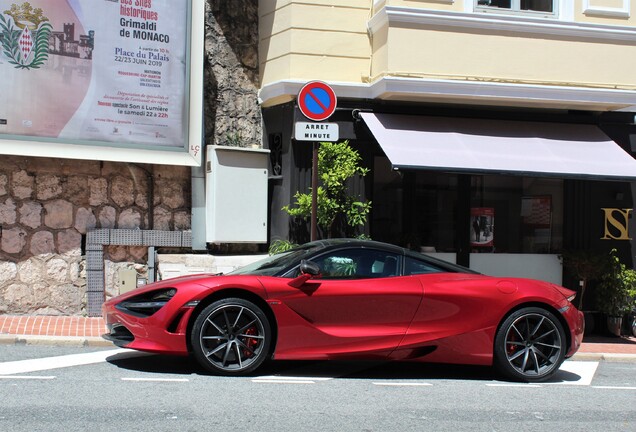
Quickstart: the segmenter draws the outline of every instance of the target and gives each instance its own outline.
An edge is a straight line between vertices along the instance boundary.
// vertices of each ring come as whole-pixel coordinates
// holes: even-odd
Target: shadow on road
[[[190,375],[196,373],[201,373],[201,371],[196,363],[188,357],[161,355],[131,351],[114,355],[107,358],[107,362],[119,368],[129,370],[151,373],[167,374]]]
[[[418,380],[484,380],[488,381],[501,379],[493,368],[485,367],[396,362],[329,361],[272,361],[265,364],[254,373],[247,376],[314,377],[337,379]],[[141,372],[167,374],[186,375],[213,375],[199,366],[196,362],[188,357],[172,356],[134,352],[117,354],[106,359],[109,363],[119,368]]]

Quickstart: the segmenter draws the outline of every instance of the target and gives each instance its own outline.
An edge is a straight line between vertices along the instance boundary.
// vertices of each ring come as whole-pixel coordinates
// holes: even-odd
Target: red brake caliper
[[[510,356],[515,353],[518,349],[518,346],[514,344],[508,343],[507,342],[507,346],[506,350],[509,357]],[[512,342],[513,342],[517,340],[517,339],[516,335],[512,334],[510,339],[507,341]]]
[[[245,345],[250,349],[244,349],[244,354],[246,357],[252,355],[254,350],[258,344],[258,339],[254,338],[247,337],[245,341],[244,340]],[[256,327],[252,327],[248,329],[247,329],[244,334],[249,336],[250,335],[257,335],[258,333]]]

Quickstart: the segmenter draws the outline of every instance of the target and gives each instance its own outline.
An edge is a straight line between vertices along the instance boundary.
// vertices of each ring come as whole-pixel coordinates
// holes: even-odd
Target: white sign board
[[[303,122],[295,122],[295,139],[299,141],[314,141],[335,142],[339,140],[339,125],[336,123],[325,123]]]
[[[193,4],[200,6],[198,0],[31,0],[27,2],[0,0],[0,137],[0,153],[7,153],[4,140],[22,140],[39,144],[46,143],[55,149],[55,143],[140,149],[187,153],[194,142],[189,140],[190,80],[191,18]],[[192,157],[198,157],[199,147],[191,151]],[[84,158],[93,159],[88,151]]]

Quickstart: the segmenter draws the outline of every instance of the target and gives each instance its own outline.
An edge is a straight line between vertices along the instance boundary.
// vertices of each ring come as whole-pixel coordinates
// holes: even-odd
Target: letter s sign
[[[603,208],[600,209],[604,212],[605,221],[604,222],[604,235],[600,240],[633,240],[629,235],[629,231],[628,222],[633,209]]]

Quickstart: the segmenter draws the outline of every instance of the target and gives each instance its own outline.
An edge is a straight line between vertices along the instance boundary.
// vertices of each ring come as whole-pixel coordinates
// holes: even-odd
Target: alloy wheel
[[[507,362],[519,375],[530,378],[547,375],[559,367],[563,357],[562,352],[562,337],[559,325],[549,317],[543,314],[535,313],[527,313],[516,318],[507,328],[505,339],[505,351]]]
[[[265,319],[260,317],[262,313],[259,309],[249,306],[247,301],[238,303],[221,304],[209,311],[201,324],[198,334],[198,342],[200,349],[199,357],[205,366],[217,372],[230,373],[238,373],[250,371],[257,367],[262,362],[267,348],[268,326],[264,323]]]

